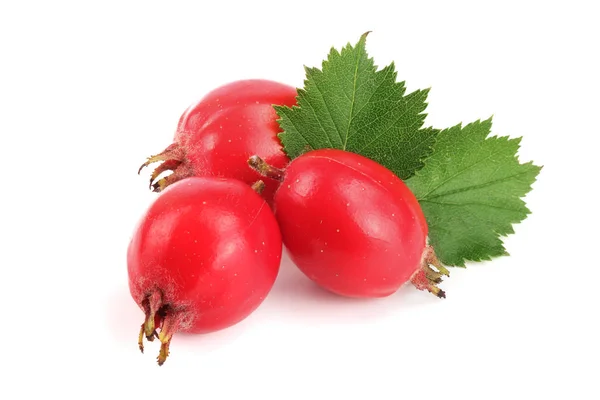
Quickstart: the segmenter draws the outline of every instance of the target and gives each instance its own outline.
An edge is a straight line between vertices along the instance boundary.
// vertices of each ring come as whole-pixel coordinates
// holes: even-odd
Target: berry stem
[[[259,180],[252,184],[251,188],[257,193],[260,195],[263,191],[265,188],[265,183],[261,180]]]
[[[263,176],[276,180],[281,182],[284,177],[284,171],[268,164],[262,159],[258,155],[253,155],[248,159],[248,163],[250,167]]]

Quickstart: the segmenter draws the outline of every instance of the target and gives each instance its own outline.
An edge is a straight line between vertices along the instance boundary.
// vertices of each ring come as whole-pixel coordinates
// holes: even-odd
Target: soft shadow
[[[135,303],[132,299],[127,286],[123,286],[109,295],[106,311],[106,323],[115,340],[121,343],[131,343],[136,345],[137,341],[137,337],[140,327],[144,320],[144,315],[140,308]]]
[[[223,347],[229,346],[236,340],[243,335],[247,329],[248,325],[246,320],[243,320],[232,326],[213,332],[202,334],[178,333],[176,338],[174,337],[177,341],[178,345],[191,351],[205,353],[216,351]]]
[[[340,296],[323,289],[306,277],[293,263],[284,250],[279,276],[265,304],[265,308],[270,308],[269,312],[283,317],[287,315],[296,319],[299,318],[313,320],[317,319],[325,320],[329,323],[355,323],[359,321],[375,320],[391,314],[398,314],[410,308],[429,306],[433,305],[441,300],[427,292],[420,291],[409,284],[403,286],[394,294],[388,297],[372,299],[359,299]]]
[[[369,299],[348,298],[334,294],[318,286],[303,274],[293,263],[284,250],[279,275],[272,290],[258,310],[240,323],[222,330],[206,334],[195,334],[177,333],[176,342],[181,346],[203,352],[212,352],[229,345],[255,324],[259,324],[266,319],[280,319],[293,324],[304,324],[318,322],[329,324],[354,324],[382,319],[389,315],[398,316],[407,310],[435,305],[442,301],[429,293],[417,290],[410,284],[404,285],[394,294],[385,298]],[[106,312],[106,323],[116,342],[128,347],[137,347],[137,336],[144,317],[143,313],[131,298],[127,287],[123,286],[109,295]],[[158,343],[147,343],[148,348],[158,349]]]

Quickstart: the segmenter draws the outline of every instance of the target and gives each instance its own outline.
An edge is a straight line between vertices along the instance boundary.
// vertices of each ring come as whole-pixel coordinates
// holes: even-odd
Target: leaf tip
[[[273,104],[272,106],[275,110],[278,115],[279,115],[279,111],[283,111],[288,106],[284,105]]]
[[[478,120],[478,123],[484,126],[490,131],[491,131],[493,123],[493,119],[494,115],[493,113],[491,116],[484,120]]]
[[[368,31],[364,32],[361,36],[359,40],[359,42],[366,42],[366,39],[369,34],[373,32],[370,30]]]
[[[358,42],[354,47],[354,49],[359,50],[359,49],[366,52],[365,48],[366,46],[366,42],[367,36],[373,31],[367,31],[361,35]],[[350,50],[353,48],[352,47],[349,43],[348,45],[348,50]]]

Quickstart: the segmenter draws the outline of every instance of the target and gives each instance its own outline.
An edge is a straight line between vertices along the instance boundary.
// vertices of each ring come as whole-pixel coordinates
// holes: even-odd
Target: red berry
[[[260,305],[271,289],[278,273],[282,249],[280,232],[273,214],[266,202],[247,184],[234,179],[193,177],[182,180],[170,186],[153,202],[137,226],[129,246],[127,255],[130,291],[133,298],[145,313],[145,321],[140,332],[139,343],[142,352],[144,335],[150,342],[157,336],[162,344],[158,362],[162,365],[168,354],[168,348],[172,335],[177,332],[205,333],[226,328],[244,319]]]
[[[428,290],[442,298],[445,293],[435,286],[448,271],[439,263],[427,241],[428,227],[418,201],[407,186],[394,173],[372,160],[350,152],[332,149],[322,149],[308,152],[293,160],[283,172],[263,164],[259,158],[252,158],[249,163],[267,175],[281,178],[282,182],[274,197],[274,212],[280,227],[283,240],[292,260],[311,279],[321,286],[337,294],[353,297],[384,297],[396,292],[404,283],[411,281],[417,288]],[[435,265],[439,272],[430,268],[429,264]]]
[[[290,161],[283,151],[277,135],[281,130],[277,122],[278,117],[272,105],[284,105],[291,106],[296,104],[297,89],[284,84],[267,80],[254,79],[237,81],[222,86],[209,93],[197,103],[190,105],[180,118],[174,138],[174,142],[159,154],[149,157],[140,169],[154,162],[163,162],[152,173],[150,184],[157,193],[182,178],[193,176],[213,176],[235,178],[250,184],[260,179],[257,173],[247,168],[246,161],[253,154],[261,154],[267,162],[276,167],[283,167]],[[279,182],[268,178],[263,196],[270,202]],[[164,171],[173,171],[170,175],[155,181]]]

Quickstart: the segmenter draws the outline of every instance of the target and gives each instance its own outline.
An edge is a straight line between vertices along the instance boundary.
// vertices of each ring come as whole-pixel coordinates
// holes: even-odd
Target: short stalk
[[[254,155],[249,158],[248,162],[249,166],[261,175],[278,181],[282,181],[284,177],[284,172],[283,170],[270,165],[258,156]]]
[[[259,180],[255,182],[251,187],[256,193],[260,195],[264,191],[265,187],[265,183],[261,180]]]

